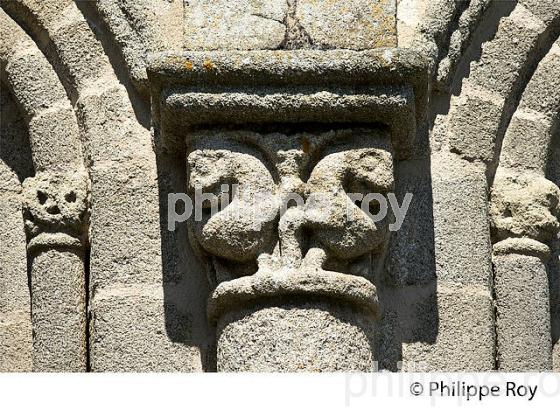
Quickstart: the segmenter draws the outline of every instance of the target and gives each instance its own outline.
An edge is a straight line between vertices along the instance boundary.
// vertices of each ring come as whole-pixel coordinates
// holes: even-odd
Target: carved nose
[[[279,223],[279,238],[280,242],[283,265],[292,268],[296,268],[300,266],[305,251],[304,246],[304,239],[302,229],[305,220],[305,216],[302,209],[295,207],[291,207],[281,216]]]
[[[361,210],[344,192],[340,191],[333,195],[327,197],[328,201],[324,202],[325,208],[313,208],[307,209],[306,220],[309,226],[308,230],[312,236],[327,252],[341,259],[352,259],[360,256],[379,246],[385,240],[385,232],[379,229],[366,213]]]
[[[51,204],[46,207],[47,212],[52,215],[60,214],[60,210],[58,206],[55,204]]]

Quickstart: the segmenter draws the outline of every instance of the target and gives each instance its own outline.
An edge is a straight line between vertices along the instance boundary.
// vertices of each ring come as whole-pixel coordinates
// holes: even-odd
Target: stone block
[[[82,152],[79,140],[77,123],[72,109],[69,105],[64,109],[57,109],[40,112],[39,115],[34,116],[29,123],[29,133],[36,171],[70,169],[74,170],[82,166]]]
[[[440,371],[449,372],[466,371],[475,372],[490,371],[494,369],[495,342],[494,323],[494,308],[491,292],[483,287],[470,285],[460,286],[452,284],[438,283],[437,290],[421,293],[413,289],[408,290],[413,296],[406,302],[401,304],[409,310],[400,312],[402,330],[402,358],[404,371]]]
[[[179,310],[174,306],[165,304],[162,286],[139,285],[131,286],[116,284],[94,292],[91,304],[91,337],[90,341],[91,351],[91,367],[93,372],[121,372],[125,371],[140,372],[159,372],[163,371],[182,372],[201,371],[207,367],[212,343],[210,339],[206,342],[198,340],[194,337],[192,329],[196,319]]]
[[[438,280],[443,280],[459,284],[476,284],[490,288],[492,276],[490,230],[488,215],[487,184],[483,166],[461,160],[454,155],[436,155],[432,160],[433,208],[434,217],[435,259]]]
[[[6,68],[6,75],[9,83],[12,89],[12,93],[17,96],[18,101],[28,116],[34,115],[57,102],[66,100],[66,95],[50,65],[43,55],[41,55],[37,49],[32,52],[13,56]]]
[[[286,34],[286,27],[284,23],[288,9],[288,2],[284,0],[260,0],[256,1],[244,0],[239,1],[221,0],[194,0],[185,2],[184,36],[185,40],[185,48],[191,50],[204,50],[233,49],[237,50],[270,49],[281,48]]]
[[[19,371],[32,371],[32,335],[30,309],[31,305],[27,273],[26,244],[21,207],[21,196],[14,188],[19,186],[17,179],[13,174],[7,179],[6,175],[9,171],[5,169],[5,165],[0,159],[0,222],[0,284],[0,372]],[[8,190],[5,182],[9,182],[15,186]]]
[[[560,77],[558,74],[560,71],[560,55],[556,54],[550,53],[541,61],[530,82],[528,83],[519,106],[520,109],[529,109],[537,111],[547,116],[554,117],[560,115]],[[556,44],[560,45],[560,40]]]
[[[551,122],[548,118],[537,113],[518,110],[511,120],[502,147],[502,152],[500,161],[500,165],[505,167],[516,168],[527,170],[533,170],[538,173],[544,172],[546,168],[548,160],[548,153],[546,149],[552,140],[552,126]]]
[[[556,0],[519,0],[518,2],[522,5],[533,14],[541,19],[548,24],[558,19],[560,15],[560,3]]]
[[[450,114],[450,120],[448,134],[450,147],[452,151],[460,154],[465,158],[470,159],[478,159],[488,163],[493,160],[495,145],[495,140],[500,124],[503,107],[503,100],[486,98],[485,96],[477,96],[470,93],[460,97]]]
[[[0,312],[0,372],[31,372],[33,368],[32,341],[32,329],[29,308],[20,311]]]
[[[297,0],[295,11],[295,16],[300,29],[307,35],[312,47],[319,48],[340,48],[360,50],[384,47],[396,47],[397,43],[396,16],[396,0],[351,0],[347,1],[327,0]]]
[[[469,80],[478,85],[498,93],[504,97],[508,96],[514,89],[518,80],[524,73],[524,67],[536,50],[542,35],[546,28],[545,24],[539,19],[522,7],[516,7],[510,16],[501,20],[500,25],[495,37],[490,41],[485,43],[482,48],[482,55],[479,61],[471,63],[471,72]]]
[[[116,281],[124,283],[153,283],[161,278],[161,254],[158,195],[157,188],[154,183],[155,176],[151,176],[140,164],[131,164],[127,166],[116,164],[110,167],[93,168],[92,177],[93,212],[91,220],[91,268],[94,273],[92,279],[94,285],[106,285]]]

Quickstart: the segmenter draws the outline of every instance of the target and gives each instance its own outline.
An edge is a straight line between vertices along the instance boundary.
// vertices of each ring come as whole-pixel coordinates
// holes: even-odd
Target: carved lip
[[[58,232],[56,233],[41,233],[29,241],[28,246],[28,251],[34,251],[42,249],[80,249],[83,245],[82,241],[78,238],[72,236],[62,232]]]
[[[493,251],[495,255],[500,255],[517,254],[537,257],[545,262],[549,259],[551,252],[549,246],[531,238],[509,238],[493,244]]]
[[[322,297],[329,299],[336,300],[353,305],[376,317],[378,312],[378,297],[376,287],[368,280],[362,277],[324,270],[282,270],[278,271],[260,271],[253,275],[222,283],[214,290],[208,302],[208,318],[213,324],[226,312],[236,307],[243,306],[250,302],[256,302],[264,299],[282,296],[307,296]]]

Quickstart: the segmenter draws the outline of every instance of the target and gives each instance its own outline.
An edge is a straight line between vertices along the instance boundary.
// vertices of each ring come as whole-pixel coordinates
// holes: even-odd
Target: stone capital
[[[155,145],[159,150],[186,158],[189,192],[218,193],[217,189],[225,184],[235,184],[239,190],[225,209],[189,224],[191,242],[212,271],[209,276],[213,291],[209,301],[208,314],[212,323],[233,309],[267,300],[319,299],[336,300],[360,309],[368,316],[376,317],[378,309],[374,272],[382,267],[389,236],[387,221],[373,222],[348,193],[387,195],[394,187],[393,160],[407,158],[413,145],[417,126],[424,117],[427,101],[428,73],[426,60],[416,52],[394,48],[363,51],[331,50],[191,51],[178,54],[166,53],[153,56],[148,72],[152,96]],[[280,211],[282,202],[292,193],[299,193],[304,201],[321,195],[327,198],[319,208],[306,204],[290,205],[285,213]],[[267,200],[253,201],[251,197],[267,194]]]
[[[26,231],[28,239],[28,249],[33,252],[42,249],[80,249],[84,247],[87,241],[87,230],[89,213],[89,182],[86,172],[41,172],[36,175],[25,180],[23,186],[23,206]]]
[[[493,251],[497,254],[515,253],[536,256],[547,259],[550,253],[547,242],[557,235],[560,229],[558,218],[560,211],[560,189],[552,182],[537,174],[527,172],[523,173],[516,173],[510,171],[497,174],[491,194],[490,211],[492,232],[495,243]]]

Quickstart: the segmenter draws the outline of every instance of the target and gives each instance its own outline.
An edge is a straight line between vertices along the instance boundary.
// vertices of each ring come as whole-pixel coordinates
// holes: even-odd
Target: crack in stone
[[[285,37],[280,47],[282,49],[287,49],[289,50],[305,48],[315,48],[315,45],[312,39],[300,22],[296,15],[298,0],[287,0],[288,11],[287,12],[283,23],[286,27],[286,32]]]
[[[262,18],[268,20],[269,20],[280,23],[280,24],[285,25],[285,21],[283,20],[272,18],[274,17],[267,16],[261,13],[251,13],[251,16]]]

